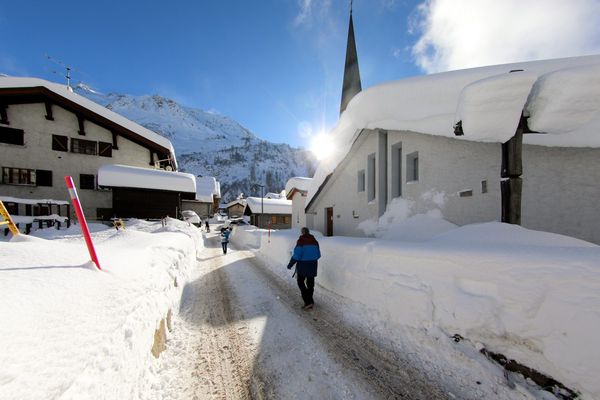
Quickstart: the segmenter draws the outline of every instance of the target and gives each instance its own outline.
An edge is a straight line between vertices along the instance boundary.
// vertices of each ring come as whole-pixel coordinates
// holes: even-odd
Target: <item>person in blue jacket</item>
[[[230,230],[226,228],[222,228],[221,231],[221,241],[223,252],[223,254],[227,254],[227,248],[230,235]]]
[[[306,310],[312,309],[314,305],[313,297],[315,277],[317,276],[318,259],[321,257],[319,244],[312,234],[311,236],[308,228],[303,227],[299,238],[294,249],[293,254],[287,268],[290,269],[296,264],[297,281],[304,303],[303,309]]]

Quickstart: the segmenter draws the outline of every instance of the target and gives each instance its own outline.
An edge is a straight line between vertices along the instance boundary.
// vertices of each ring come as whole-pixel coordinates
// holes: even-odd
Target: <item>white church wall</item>
[[[402,184],[401,188],[402,198],[411,201],[413,205],[411,214],[420,214],[436,208],[441,210],[445,219],[459,225],[477,222],[498,221],[501,216],[500,179],[501,144],[479,143],[409,132],[389,131],[387,142],[387,205],[394,197],[395,192],[393,187],[394,171],[393,153],[401,145]],[[353,236],[364,236],[363,232],[357,229],[358,224],[367,219],[378,218],[378,198],[368,201],[368,156],[375,153],[378,160],[378,131],[365,130],[357,140],[349,155],[338,167],[310,209],[314,212],[314,228],[325,233],[325,209],[332,206],[334,210],[334,235]],[[418,154],[418,180],[407,182],[407,156]],[[365,191],[358,192],[358,174],[365,169]],[[487,193],[482,193],[482,181],[486,181]],[[470,191],[470,196],[462,197],[459,192]],[[380,193],[376,177],[375,193]],[[375,173],[379,176],[380,170]]]
[[[552,232],[575,237],[600,244],[600,214],[599,210],[600,188],[600,149],[584,148],[564,148],[523,145],[523,156],[522,225],[527,228]]]
[[[357,140],[348,157],[340,164],[312,207],[313,228],[323,233],[327,232],[325,222],[326,216],[325,211],[326,207],[333,207],[333,234],[347,236],[362,236],[362,232],[356,229],[359,223],[377,214],[377,198],[368,202],[368,161],[369,155],[377,153],[378,145],[377,135],[365,132]],[[358,192],[358,170],[365,170],[365,180],[364,191]],[[376,178],[375,180],[375,193],[379,192]]]
[[[493,143],[480,143],[410,132],[390,131],[388,135],[388,195],[393,199],[393,150],[402,147],[402,197],[413,202],[412,214],[421,214],[436,208],[441,210],[444,218],[453,223],[461,225],[477,222],[498,221],[501,217],[500,171],[501,163],[501,145]],[[410,169],[407,165],[407,158],[418,153],[418,180],[412,182],[408,177]],[[487,192],[482,194],[482,181],[485,181]]]
[[[299,229],[307,226],[307,221],[305,211],[306,195],[302,195],[302,193],[297,190],[292,198],[292,228],[297,228]]]

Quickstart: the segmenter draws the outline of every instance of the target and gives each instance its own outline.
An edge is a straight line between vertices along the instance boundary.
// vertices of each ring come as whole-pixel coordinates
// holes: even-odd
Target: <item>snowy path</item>
[[[160,358],[161,385],[155,385],[157,398],[168,399],[237,399],[258,398],[281,399],[388,399],[398,398],[421,399],[446,399],[442,391],[409,368],[402,368],[394,357],[381,351],[371,342],[343,326],[329,306],[317,303],[317,308],[309,312],[302,312],[299,293],[295,290],[290,293],[283,283],[258,266],[251,252],[231,249],[227,255],[222,254],[217,238],[213,236],[208,241],[204,259],[199,261],[197,275],[184,289],[180,314],[174,318],[175,329],[167,344],[168,349]]]

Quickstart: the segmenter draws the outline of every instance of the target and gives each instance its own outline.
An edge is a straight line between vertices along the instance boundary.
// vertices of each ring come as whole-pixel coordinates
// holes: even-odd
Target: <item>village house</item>
[[[220,188],[220,184],[215,177],[207,176],[196,176],[196,195],[194,200],[186,199],[182,201],[182,206],[184,210],[191,210],[196,212],[200,218],[204,219],[212,217],[218,210],[221,197]]]
[[[307,226],[306,219],[306,215],[304,211],[306,204],[306,199],[308,191],[312,178],[300,177],[293,177],[288,180],[285,189],[287,199],[292,201],[292,228],[301,228]]]
[[[0,196],[16,199],[22,204],[7,204],[13,213],[27,215],[61,213],[71,217],[73,210],[68,207],[69,197],[63,177],[72,176],[87,219],[94,220],[107,220],[126,208],[132,211],[139,210],[151,203],[157,205],[164,200],[165,189],[159,189],[146,178],[147,187],[138,189],[148,189],[145,202],[141,203],[144,196],[132,196],[116,189],[120,181],[116,179],[117,171],[124,176],[130,176],[126,166],[150,170],[161,169],[163,181],[182,179],[175,173],[177,166],[174,150],[169,140],[75,93],[66,86],[34,78],[0,77],[0,166],[2,173],[0,184]],[[116,169],[110,171],[110,181],[99,184],[99,169],[114,164]],[[183,193],[171,190],[173,185],[166,184],[167,197],[177,197],[177,211],[181,210],[180,200]],[[142,217],[141,213],[130,212],[128,216]],[[169,208],[169,215],[176,217],[174,209]],[[189,181],[184,190],[190,190],[192,185]],[[156,218],[164,215],[152,214]]]
[[[350,24],[340,121],[331,134],[334,154],[321,162],[308,191],[306,211],[308,226],[329,235],[364,236],[358,225],[367,220],[377,221],[393,202],[403,201],[412,215],[439,210],[445,219],[457,225],[493,221],[520,224],[526,228],[564,234],[600,244],[600,215],[597,204],[600,189],[600,56],[589,56],[486,67],[421,76],[385,83],[362,92],[351,17]]]
[[[255,197],[249,197],[246,199],[246,205],[244,215],[250,216],[250,224],[265,229],[291,229],[292,201],[285,199],[271,199]]]
[[[244,214],[245,209],[246,205],[246,200],[242,198],[240,198],[228,203],[227,203],[225,207],[228,218],[238,218],[243,216]]]

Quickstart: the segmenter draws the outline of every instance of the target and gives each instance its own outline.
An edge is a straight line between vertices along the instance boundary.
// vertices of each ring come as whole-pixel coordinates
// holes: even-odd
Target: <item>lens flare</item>
[[[326,159],[332,153],[333,149],[333,144],[330,136],[324,133],[320,133],[312,138],[311,145],[310,149],[318,160]]]

